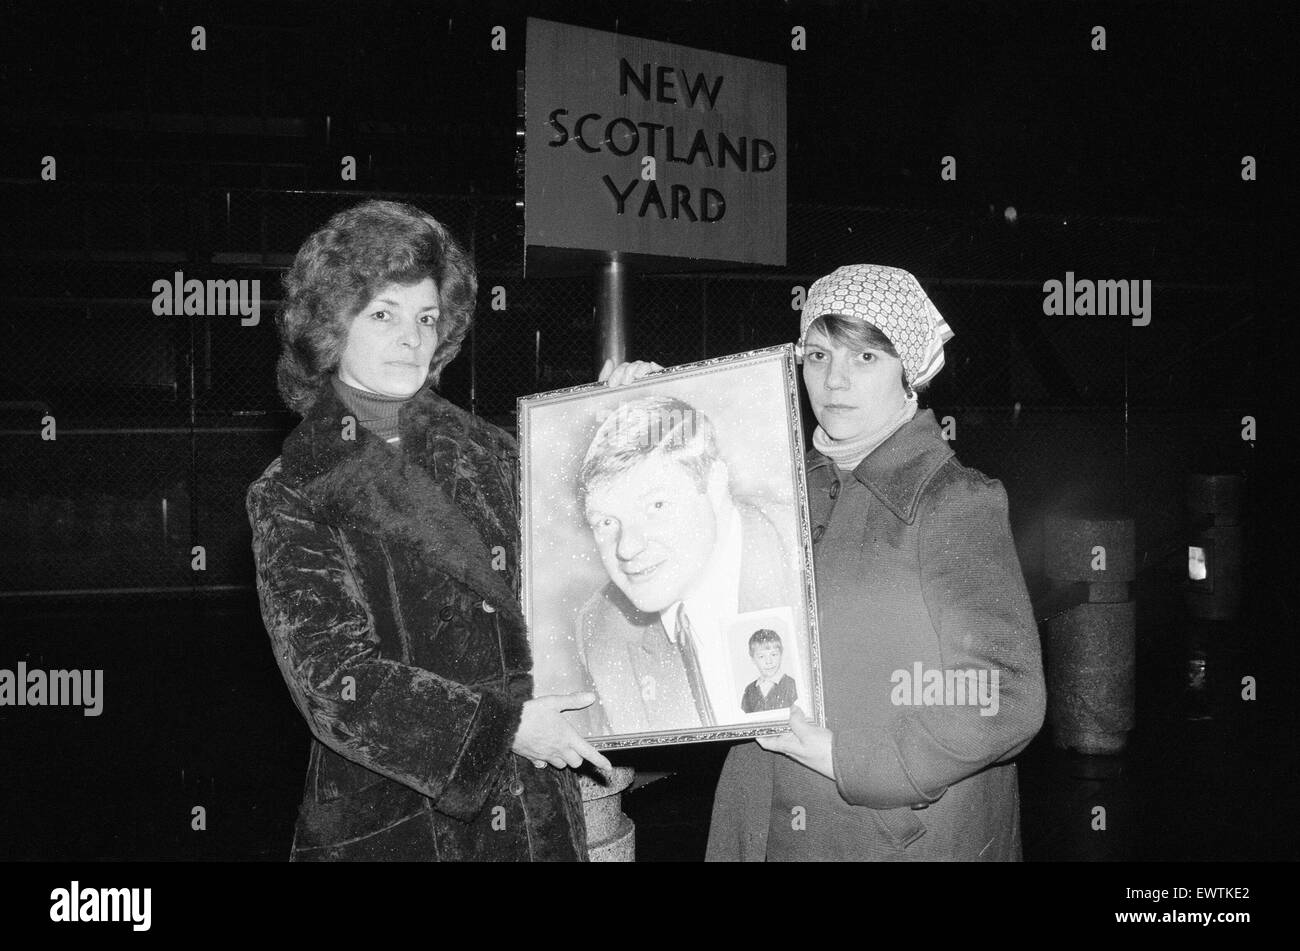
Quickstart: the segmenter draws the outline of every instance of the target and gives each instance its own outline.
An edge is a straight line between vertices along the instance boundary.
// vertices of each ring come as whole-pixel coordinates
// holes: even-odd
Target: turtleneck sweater
[[[851,473],[873,451],[916,414],[918,407],[918,397],[914,394],[906,399],[898,412],[874,431],[846,439],[833,439],[818,424],[813,435],[813,447],[828,457],[841,470]]]
[[[399,420],[401,408],[410,398],[390,397],[359,389],[344,382],[336,373],[332,378],[332,385],[337,395],[355,415],[358,422],[372,433],[390,443],[400,441]]]

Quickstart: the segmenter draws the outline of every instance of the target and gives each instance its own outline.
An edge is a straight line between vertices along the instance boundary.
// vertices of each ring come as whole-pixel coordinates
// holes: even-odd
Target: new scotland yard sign
[[[530,265],[558,248],[571,260],[586,253],[620,252],[653,268],[689,260],[783,266],[786,260],[786,114],[784,66],[532,18],[527,23],[525,94],[525,242]]]

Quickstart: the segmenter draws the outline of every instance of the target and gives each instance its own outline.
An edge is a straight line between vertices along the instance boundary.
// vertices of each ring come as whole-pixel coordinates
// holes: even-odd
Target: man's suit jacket
[[[576,633],[579,652],[587,672],[590,686],[600,698],[589,710],[588,721],[592,735],[650,732],[701,726],[679,650],[669,639],[658,613],[640,612],[611,580],[588,600],[577,616]],[[737,501],[742,527],[742,556],[737,611],[744,612],[784,606],[791,607],[797,626],[802,616],[801,598],[793,557],[785,552],[778,529],[758,505]]]

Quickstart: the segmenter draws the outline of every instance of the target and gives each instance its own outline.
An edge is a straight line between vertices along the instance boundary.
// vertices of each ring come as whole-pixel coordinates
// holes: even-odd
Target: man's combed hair
[[[783,644],[780,635],[775,631],[771,629],[759,629],[754,632],[749,639],[748,646],[749,652],[752,657],[758,648],[768,645],[774,645],[783,652]]]
[[[706,415],[679,398],[663,396],[650,396],[622,402],[600,425],[586,453],[579,473],[579,494],[584,505],[586,496],[597,484],[630,470],[641,461],[655,455],[663,455],[684,466],[701,492],[706,492],[711,469],[719,457],[713,425]]]
[[[277,368],[278,389],[285,403],[297,413],[305,413],[339,363],[353,316],[388,284],[411,285],[431,276],[437,285],[440,311],[436,326],[437,341],[429,368],[428,381],[436,386],[443,368],[457,355],[472,320],[477,294],[477,276],[472,258],[437,220],[412,205],[372,199],[338,213],[304,242],[283,280],[284,298],[277,322],[282,348]]]

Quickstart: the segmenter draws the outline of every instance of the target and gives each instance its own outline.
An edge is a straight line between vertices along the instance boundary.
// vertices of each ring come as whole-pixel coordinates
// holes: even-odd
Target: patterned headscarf
[[[801,355],[809,327],[816,318],[830,313],[871,322],[885,334],[900,355],[910,387],[918,387],[932,379],[944,365],[943,344],[955,335],[911,273],[901,269],[878,265],[859,264],[843,266],[812,283],[803,307],[798,347]]]

